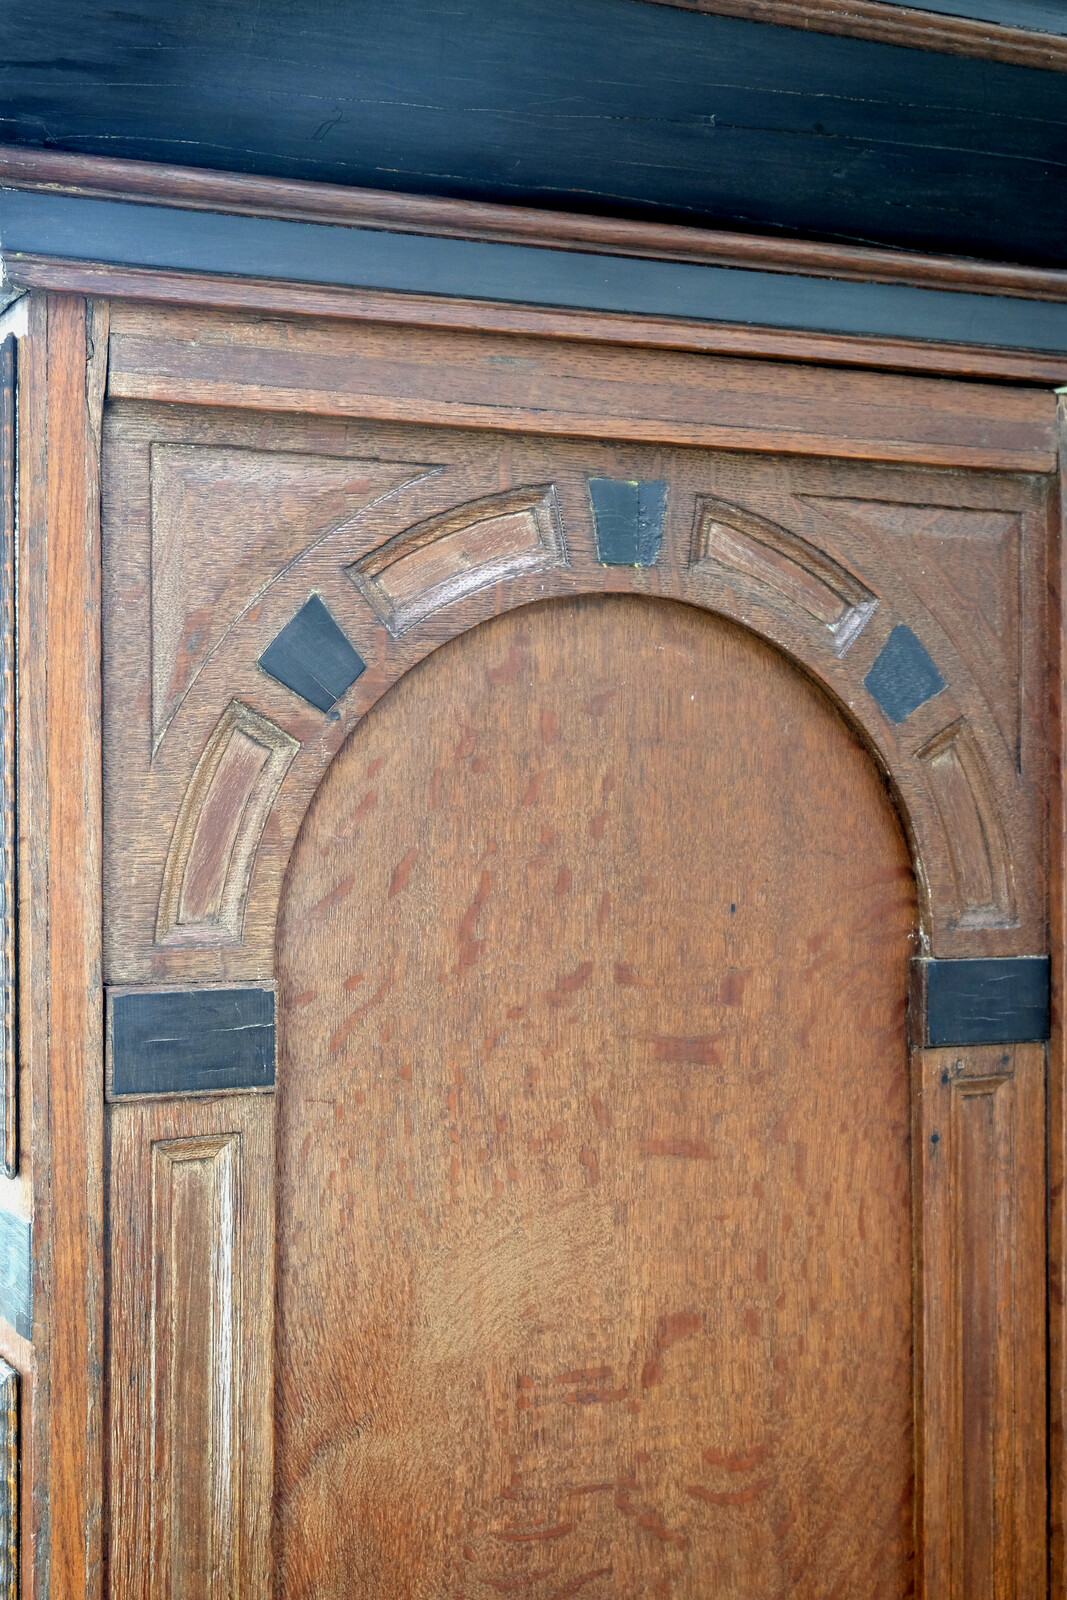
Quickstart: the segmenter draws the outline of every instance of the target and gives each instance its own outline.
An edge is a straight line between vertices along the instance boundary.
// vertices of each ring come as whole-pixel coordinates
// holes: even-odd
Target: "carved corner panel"
[[[292,842],[321,776],[350,730],[391,684],[439,643],[499,610],[555,595],[625,591],[678,600],[719,611],[780,646],[819,679],[859,728],[892,784],[916,857],[926,948],[939,956],[1039,953],[1045,942],[1040,664],[1047,506],[1043,481],[1032,477],[566,441],[325,420],[246,417],[127,404],[111,408],[104,440],[105,643],[113,711],[106,716],[106,967],[109,982],[258,981],[271,978],[276,905]]]
[[[190,1595],[269,1592],[274,1188],[273,1015],[277,911],[294,844],[326,772],[360,718],[440,644],[507,609],[587,593],[638,595],[713,610],[776,645],[826,690],[871,750],[902,816],[918,883],[924,957],[1039,958],[1047,949],[1044,651],[1048,482],[1030,475],[886,465],[183,407],[120,400],[105,415],[102,530],[104,579],[104,978],[109,990],[110,1354],[112,1377],[111,1459],[128,1463],[130,1492],[111,1495],[114,1591],[125,1600],[171,1595],[176,1572]],[[1043,1044],[914,1051],[919,1259],[922,1506],[953,1506],[948,1524],[919,1513],[928,1594],[989,1593],[988,1573],[1031,1561],[1042,1511],[1041,1374],[1023,1371],[1023,1353],[1042,1346]],[[349,846],[379,799],[372,761],[340,827]],[[369,995],[332,1039],[338,1050],[375,995]],[[403,887],[412,862],[400,857],[388,893]],[[522,669],[509,656],[491,669],[504,682]]]

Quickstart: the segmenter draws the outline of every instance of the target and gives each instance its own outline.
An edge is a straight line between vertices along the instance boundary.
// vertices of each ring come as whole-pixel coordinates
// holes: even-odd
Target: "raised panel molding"
[[[179,812],[164,873],[155,936],[159,944],[236,944],[241,942],[246,899],[257,847],[274,799],[299,746],[298,742],[265,717],[235,699],[226,707],[197,764]]]
[[[956,886],[957,922],[960,927],[1010,926],[1017,921],[1014,874],[1008,842],[986,765],[971,728],[962,720],[945,729],[919,752],[943,823]]]
[[[5,1361],[0,1360],[0,1600],[19,1600],[19,1549],[21,1524],[19,1482],[20,1452],[19,1373]]]
[[[879,600],[849,572],[798,535],[731,504],[709,497],[698,497],[692,564],[711,563],[742,583],[754,581],[784,607],[798,611],[827,629],[835,655],[842,656],[874,613]]]
[[[566,564],[567,556],[557,499],[552,485],[519,490],[461,506],[401,533],[348,569],[353,581],[394,638],[435,612],[496,582]]]
[[[272,1478],[273,1102],[263,1097],[246,1101],[126,1103],[109,1109],[111,1250],[109,1291],[111,1368],[111,1594],[114,1600],[261,1600],[269,1591],[269,1510]]]
[[[916,1203],[921,1267],[920,1386],[923,1447],[920,1460],[919,1516],[922,1593],[954,1600],[1004,1600],[1045,1593],[1045,1045],[929,1049],[915,1055],[915,1146],[922,1168]]]
[[[239,1195],[241,1154],[239,1133],[154,1142],[151,1151],[151,1187],[153,1292],[151,1317],[152,1377],[151,1578],[151,1600],[227,1600],[236,1591],[239,1441],[237,1435],[238,1332],[242,1294]]]

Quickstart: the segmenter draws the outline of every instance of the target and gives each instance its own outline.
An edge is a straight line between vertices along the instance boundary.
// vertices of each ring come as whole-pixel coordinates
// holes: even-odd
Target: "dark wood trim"
[[[1067,355],[960,344],[838,334],[617,313],[592,312],[319,285],[171,270],[117,266],[23,254],[17,260],[18,279],[25,287],[157,303],[275,312],[290,316],[320,316],[412,326],[523,333],[553,339],[750,357],[1057,386],[1067,383]]]
[[[905,47],[992,60],[1019,66],[1067,72],[1067,38],[1022,28],[869,0],[650,0],[654,4],[781,25],[828,34],[849,36]]]
[[[0,186],[172,207],[366,228],[751,269],[1052,301],[1067,300],[1067,271],[801,240],[413,195],[0,145]]]

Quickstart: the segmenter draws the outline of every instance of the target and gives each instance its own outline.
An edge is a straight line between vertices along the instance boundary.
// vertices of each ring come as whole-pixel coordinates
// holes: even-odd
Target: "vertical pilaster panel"
[[[917,1051],[916,1146],[921,1351],[919,1365],[923,1415],[920,1514],[923,1594],[934,1600],[1018,1600],[1043,1592],[1045,1580],[1045,1358],[1043,1267],[1045,1256],[1045,1046],[1032,1044]]]
[[[266,1600],[269,1590],[269,1534],[272,1475],[273,1100],[257,1099],[143,1101],[110,1107],[111,1313],[111,1600]]]

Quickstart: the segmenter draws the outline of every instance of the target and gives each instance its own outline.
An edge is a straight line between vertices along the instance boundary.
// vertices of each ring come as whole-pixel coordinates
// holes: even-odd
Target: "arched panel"
[[[816,686],[751,634],[693,608],[625,596],[571,598],[513,612],[450,643],[405,676],[342,747],[315,796],[291,859],[279,926],[276,1562],[286,1598],[504,1593],[826,1596],[841,1582],[855,1597],[908,1593],[912,1567],[911,1207],[904,1001],[916,906],[905,841],[872,760]]]

